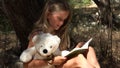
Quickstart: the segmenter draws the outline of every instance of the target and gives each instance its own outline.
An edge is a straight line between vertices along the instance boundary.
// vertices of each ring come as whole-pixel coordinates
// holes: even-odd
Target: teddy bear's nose
[[[44,48],[43,53],[47,53],[48,52],[46,48],[45,50]]]

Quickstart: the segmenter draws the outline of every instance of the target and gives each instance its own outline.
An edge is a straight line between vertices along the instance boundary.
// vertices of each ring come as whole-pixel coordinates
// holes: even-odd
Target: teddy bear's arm
[[[29,48],[23,51],[21,55],[20,56],[20,60],[25,63],[30,61],[30,59],[31,61],[33,56],[36,52],[35,47],[30,47],[32,48]]]

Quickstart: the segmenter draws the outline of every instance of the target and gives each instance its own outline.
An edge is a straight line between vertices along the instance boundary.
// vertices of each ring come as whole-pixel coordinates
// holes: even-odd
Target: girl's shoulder
[[[31,39],[36,35],[41,33],[42,32],[44,31],[38,30],[36,31],[31,32],[28,38],[30,40]]]

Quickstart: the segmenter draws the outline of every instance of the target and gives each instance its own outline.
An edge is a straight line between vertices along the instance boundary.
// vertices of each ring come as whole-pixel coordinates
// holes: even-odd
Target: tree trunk
[[[41,14],[42,9],[46,0],[2,0],[2,4],[4,9],[4,11],[10,21],[10,23],[11,23],[13,27],[20,42],[21,49],[20,53],[25,49],[27,48],[28,44],[28,36],[31,31],[33,27],[33,25],[37,20],[40,16]]]
[[[114,22],[112,24],[114,28],[118,28],[119,30],[120,26],[119,28],[120,24],[118,21],[117,22],[115,16],[112,11],[113,8],[111,7],[110,2],[112,0],[92,0],[95,2],[99,9],[101,14],[100,13],[101,17],[101,22],[103,25],[107,25],[108,28],[109,26],[109,22],[107,22],[111,20],[109,19],[108,21],[108,17],[111,17],[113,19],[110,21]]]
[[[105,52],[101,52],[101,54],[103,58],[100,59],[106,59],[107,61],[107,65],[106,65],[103,67],[106,68],[108,67],[104,67],[106,66],[110,64],[112,64],[112,35],[113,21],[113,15],[110,5],[110,0],[101,0],[97,1],[99,0],[94,0],[94,1],[97,5],[100,11],[101,21],[102,24],[107,25],[108,29],[107,35],[108,33],[107,42],[108,40],[107,45],[101,45],[101,49],[105,49],[100,51],[104,51]],[[101,38],[101,40],[102,40],[102,39]]]

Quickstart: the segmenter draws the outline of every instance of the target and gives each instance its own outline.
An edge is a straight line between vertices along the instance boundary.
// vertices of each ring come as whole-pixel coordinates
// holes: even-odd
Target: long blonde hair
[[[68,3],[66,2],[68,1],[62,0],[48,0],[43,10],[43,12],[40,18],[35,24],[33,31],[33,32],[37,31],[41,31],[46,32],[48,31],[48,27],[49,25],[47,21],[47,13],[50,12],[50,13],[61,10],[66,11],[70,12],[69,13],[69,14],[68,18],[64,21],[64,23],[59,30],[56,30],[55,33],[57,35],[61,38],[60,49],[63,50],[69,47],[70,43],[69,38],[68,28],[70,23],[67,22],[70,22],[71,14],[71,9]]]

